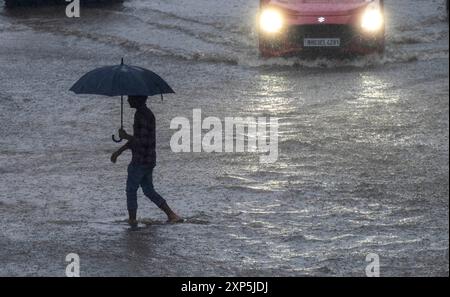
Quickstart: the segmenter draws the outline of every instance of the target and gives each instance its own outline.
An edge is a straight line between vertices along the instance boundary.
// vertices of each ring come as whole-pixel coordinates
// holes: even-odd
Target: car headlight
[[[379,6],[380,5],[370,5],[365,11],[362,17],[361,27],[366,31],[370,32],[374,32],[378,31],[382,28],[384,23],[384,19],[383,14]]]
[[[275,33],[279,32],[282,28],[284,23],[282,14],[278,11],[273,9],[266,9],[261,13],[259,22],[262,30],[268,33]]]

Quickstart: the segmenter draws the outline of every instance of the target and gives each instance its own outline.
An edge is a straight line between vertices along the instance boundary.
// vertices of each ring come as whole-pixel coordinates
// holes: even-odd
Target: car
[[[382,54],[385,49],[385,33],[384,0],[260,0],[260,6],[258,26],[259,46],[260,55],[266,58],[273,57],[303,55],[308,53],[314,55],[333,55],[337,54],[360,55],[375,53]]]
[[[66,5],[70,3],[65,0],[4,0],[6,8],[11,8],[25,6],[31,6],[52,5]],[[105,4],[112,3],[123,2],[123,0],[80,0],[80,4],[82,5],[87,4]]]

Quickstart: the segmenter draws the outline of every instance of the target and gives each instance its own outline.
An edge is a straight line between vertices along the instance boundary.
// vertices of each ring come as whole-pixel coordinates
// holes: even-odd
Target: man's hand
[[[120,153],[121,152],[118,151],[114,152],[111,156],[111,161],[112,163],[116,163],[117,159],[120,155]]]
[[[131,135],[128,134],[125,130],[121,128],[120,130],[119,128],[118,134],[119,132],[119,136],[120,138],[128,140],[131,139]]]
[[[129,142],[128,142],[120,148],[115,152],[112,154],[110,159],[112,163],[116,163],[118,157],[126,150],[130,148]]]

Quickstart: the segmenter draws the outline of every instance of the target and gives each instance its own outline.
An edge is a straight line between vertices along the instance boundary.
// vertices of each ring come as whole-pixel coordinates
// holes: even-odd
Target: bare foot
[[[168,206],[166,202],[164,202],[160,207],[166,214],[168,218],[167,222],[170,223],[178,223],[183,222],[183,219],[179,216]]]
[[[172,215],[168,218],[167,223],[181,223],[185,220],[179,216],[175,214],[174,214]]]
[[[139,227],[138,226],[138,222],[137,220],[133,220],[129,219],[128,222],[128,223],[132,229],[135,228]]]

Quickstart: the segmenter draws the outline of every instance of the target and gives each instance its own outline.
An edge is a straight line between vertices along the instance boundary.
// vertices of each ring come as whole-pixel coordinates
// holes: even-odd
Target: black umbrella
[[[121,129],[123,129],[123,96],[127,95],[132,96],[151,96],[160,94],[163,101],[163,94],[171,93],[175,93],[172,89],[160,76],[149,70],[140,67],[127,65],[123,63],[122,57],[121,65],[107,66],[95,69],[82,76],[70,89],[72,91],[77,94],[86,94],[112,96],[121,96]],[[113,134],[112,139],[116,142],[122,142],[120,137],[117,141]]]

